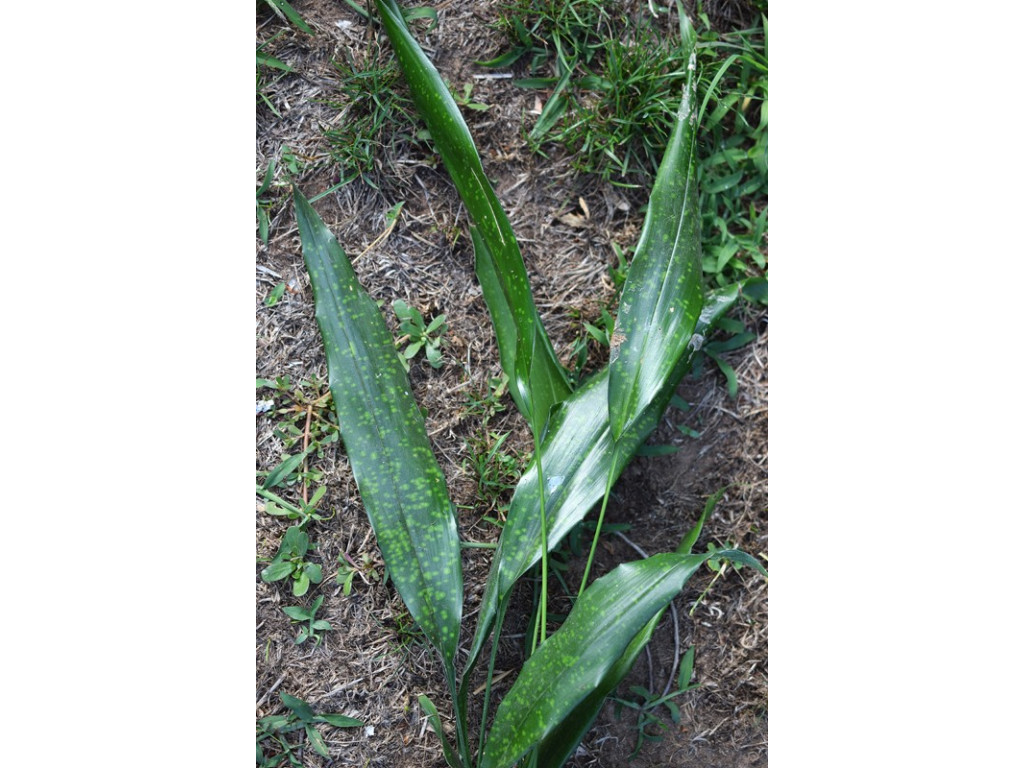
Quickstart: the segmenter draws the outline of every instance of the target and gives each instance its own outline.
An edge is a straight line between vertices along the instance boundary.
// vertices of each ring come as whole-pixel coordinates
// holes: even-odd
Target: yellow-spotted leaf
[[[599,690],[609,674],[624,657],[633,642],[680,591],[692,575],[711,555],[707,553],[695,555],[660,554],[642,561],[624,564],[593,583],[579,599],[562,626],[543,643],[525,663],[519,676],[498,707],[481,762],[481,768],[509,768],[528,751],[556,731],[587,697]],[[755,559],[743,552],[728,550],[715,555],[765,571]]]
[[[304,258],[312,282],[316,317],[326,349],[330,387],[339,421],[340,430],[359,491],[393,581],[417,624],[440,651],[452,678],[462,612],[462,584],[460,546],[453,507],[449,499],[443,475],[432,452],[421,413],[410,391],[409,381],[379,308],[359,284],[349,261],[337,241],[297,188],[293,196]]]
[[[665,381],[689,345],[702,307],[701,276],[701,225],[699,216],[696,151],[697,122],[695,37],[687,20],[684,25],[684,39],[691,45],[688,76],[676,120],[652,190],[647,215],[624,286],[611,344],[609,396],[612,437],[618,441],[661,391]]]

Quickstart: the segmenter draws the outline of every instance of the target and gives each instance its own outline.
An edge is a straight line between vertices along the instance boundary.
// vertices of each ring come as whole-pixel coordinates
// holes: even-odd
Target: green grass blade
[[[393,341],[376,304],[360,286],[349,261],[336,240],[297,188],[293,197],[304,257],[313,285],[317,319],[326,350],[331,393],[353,473],[392,580],[417,623],[439,651],[452,670],[462,613],[462,585],[460,548],[453,508],[446,492],[445,480],[432,453],[421,412],[410,392],[410,386]]]
[[[338,727],[348,728],[351,727],[361,727],[364,725],[363,721],[348,716],[337,714],[325,714],[314,717],[314,722],[323,722]]]
[[[696,150],[696,51],[690,51],[688,77],[676,121],[652,190],[648,211],[623,290],[611,347],[609,395],[612,433],[617,441],[656,397],[689,343],[701,310],[701,221],[699,216]]]
[[[464,768],[462,763],[447,737],[441,723],[440,717],[437,709],[430,699],[425,695],[421,694],[418,698],[421,707],[424,711],[433,730],[440,741],[442,746],[442,751],[446,761],[450,768]]]
[[[515,375],[518,350],[524,348],[534,351],[526,366],[532,370],[530,380],[546,379],[544,391],[553,394],[553,403],[534,394],[535,410],[543,418],[552,406],[570,393],[566,371],[558,361],[534,303],[521,253],[510,224],[490,183],[485,176],[480,158],[465,122],[445,83],[410,33],[394,0],[374,0],[417,107],[426,122],[432,139],[476,228],[473,239],[476,253],[477,270],[496,332],[503,370],[511,377]],[[519,393],[512,392],[518,408],[526,415]]]
[[[542,140],[563,115],[568,107],[568,100],[564,93],[570,81],[570,77],[573,72],[573,68],[566,68],[564,74],[560,77],[552,94],[543,108],[536,124],[530,134],[531,140],[536,141]]]
[[[302,18],[286,0],[265,0],[280,17],[286,18],[301,30],[311,35],[315,35],[315,33]]]
[[[609,472],[615,480],[662,416],[682,377],[690,367],[695,350],[690,346],[670,376],[665,388],[615,445],[610,433],[608,402],[608,368],[586,382],[554,411],[542,444],[547,495],[545,504],[549,549],[554,548],[602,497]],[[489,635],[499,607],[508,597],[515,583],[541,557],[540,498],[537,468],[534,461],[527,469],[516,488],[487,582],[467,668],[471,669]],[[697,324],[696,335],[708,335],[712,325],[732,307],[740,293],[736,284],[709,294]]]
[[[710,496],[701,515],[696,523],[684,537],[676,551],[679,554],[691,554],[694,545],[699,537],[706,519],[710,513],[721,499],[728,487],[727,486],[720,489]]]
[[[672,553],[656,555],[645,560],[621,565],[592,584],[578,601],[560,629],[549,637],[525,663],[518,678],[498,708],[481,763],[481,768],[508,768],[531,748],[552,734],[563,720],[569,717],[585,699],[599,689],[652,619],[663,610],[710,555],[681,555]],[[749,555],[731,550],[727,557],[765,570]]]

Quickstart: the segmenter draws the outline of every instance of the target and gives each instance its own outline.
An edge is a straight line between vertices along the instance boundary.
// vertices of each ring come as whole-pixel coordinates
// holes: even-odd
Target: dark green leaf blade
[[[554,393],[555,402],[545,403],[535,394],[535,413],[545,414],[570,392],[566,371],[558,361],[534,303],[521,253],[510,224],[490,183],[486,177],[477,151],[462,115],[442,78],[411,35],[394,0],[374,0],[418,109],[426,123],[433,141],[476,227],[476,233],[473,238],[479,275],[490,314],[495,325],[503,370],[511,377],[516,373],[517,346],[533,350],[535,356],[526,363],[532,371],[531,380],[546,379],[545,392]],[[518,393],[512,393],[517,406],[526,415]]]
[[[696,150],[696,51],[691,51],[688,77],[674,128],[657,174],[644,224],[623,290],[611,347],[609,395],[612,435],[617,440],[654,400],[689,344],[701,310],[701,230],[698,201]]]
[[[583,700],[597,689],[624,655],[632,642],[680,590],[709,555],[660,554],[643,561],[623,564],[593,583],[581,597],[560,629],[550,636],[527,661],[515,683],[498,708],[481,763],[481,768],[508,768],[528,750],[550,734]]]
[[[423,417],[410,391],[410,386],[393,341],[375,302],[362,289],[344,252],[308,202],[296,188],[293,196],[304,256],[314,289],[316,315],[326,349],[330,386],[342,436],[360,493],[393,582],[416,621],[452,668],[462,614],[461,555],[454,514],[444,480],[427,438]]]
[[[498,68],[509,67],[521,58],[529,50],[523,47],[519,47],[492,59],[485,61],[480,61],[474,62],[479,66],[490,68]]]
[[[572,68],[568,68],[559,79],[551,96],[545,104],[535,126],[531,132],[530,137],[533,141],[541,141],[567,110],[568,101],[564,93],[568,85],[573,72]]]
[[[293,712],[304,722],[312,722],[315,715],[310,705],[305,701],[299,698],[281,692],[280,697],[285,706]]]
[[[647,566],[661,556],[628,565],[649,568],[656,574],[651,578],[669,577],[668,584],[679,588],[667,595],[663,589],[644,597],[633,609],[639,617],[623,613],[609,602],[609,607],[600,602],[590,604],[573,619],[579,605],[574,609],[566,623],[548,642],[569,626],[569,621],[577,621],[583,626],[575,628],[581,639],[576,647],[570,642],[563,642],[559,648],[543,651],[544,645],[537,651],[553,656],[552,667],[531,671],[535,679],[526,678],[524,688],[532,686],[535,692],[546,685],[571,699],[572,691],[563,687],[563,681],[576,674],[575,665],[590,665],[598,668],[607,667],[599,682],[574,705],[564,704],[541,725],[545,733],[538,745],[538,768],[560,768],[573,752],[595,719],[605,699],[627,675],[651,637],[672,598],[710,553],[700,555],[680,554],[665,555],[661,566]],[[654,614],[628,644],[620,657],[609,665],[621,636],[603,661],[594,657],[589,638],[624,619],[629,621],[649,615],[653,609]],[[692,646],[683,657],[678,678],[680,690],[688,690],[693,667],[694,650]],[[716,555],[753,567],[767,577],[767,572],[756,559],[741,551],[727,550]],[[620,574],[620,582],[612,592],[615,598],[627,597],[634,592],[625,575]],[[513,688],[513,693],[526,674],[526,666]],[[504,715],[512,722],[523,712]],[[548,684],[544,677],[555,674],[555,682]],[[502,711],[500,706],[494,728],[498,728]],[[586,614],[592,607],[594,615],[589,621]],[[510,765],[498,758],[495,765]],[[575,662],[571,655],[574,651],[580,655]],[[673,721],[678,722],[677,713],[673,710]],[[610,580],[618,569],[604,578]],[[607,601],[604,594],[595,600]],[[557,676],[558,670],[565,674],[565,678]],[[677,558],[674,566],[670,558]],[[599,643],[610,638],[600,638]]]
[[[363,722],[355,718],[338,714],[325,714],[314,717],[314,722],[320,722],[327,723],[336,727],[359,727],[364,725]]]
[[[264,481],[263,486],[264,489],[270,489],[284,481],[301,465],[303,461],[308,455],[313,448],[308,448],[307,450],[288,457],[270,471]]]
[[[330,756],[322,736],[311,723],[305,725],[305,730],[310,743],[318,754],[324,757]]]
[[[695,646],[691,645],[684,655],[680,667],[677,679],[678,690],[687,690],[692,687],[690,683],[693,673],[695,653]]]

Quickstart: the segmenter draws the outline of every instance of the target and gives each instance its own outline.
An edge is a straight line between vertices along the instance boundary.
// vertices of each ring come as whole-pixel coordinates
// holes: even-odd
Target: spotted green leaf
[[[577,746],[589,730],[600,711],[606,697],[614,691],[631,670],[640,654],[651,639],[656,628],[668,606],[666,605],[654,615],[630,643],[620,659],[613,664],[597,686],[578,703],[538,745],[538,759],[537,768],[560,768],[575,751]],[[684,537],[676,550],[676,554],[689,555],[702,529],[706,518],[725,492],[724,488],[711,496],[696,523]],[[693,657],[692,645],[683,660],[679,678],[688,682],[692,673]],[[680,682],[680,688],[684,688],[686,683]]]
[[[612,665],[592,691],[570,710],[554,728],[548,732],[538,745],[538,759],[537,768],[561,768],[572,754],[588,731],[602,708],[605,698],[615,690],[623,679],[628,675],[640,654],[649,642],[667,606],[659,610],[628,645],[621,658]]]
[[[410,391],[409,381],[377,305],[360,286],[349,261],[336,240],[302,194],[296,188],[294,200],[304,259],[312,281],[317,320],[326,350],[330,387],[348,457],[364,504],[393,581],[416,622],[441,653],[449,669],[453,669],[462,611],[462,587],[460,549],[453,508],[447,494],[444,477],[432,452],[421,413]]]
[[[695,37],[686,21],[684,37],[691,45],[687,81],[675,123],[652,190],[648,212],[624,286],[611,345],[609,397],[612,436],[618,440],[643,413],[659,394],[667,377],[689,344],[701,310],[701,225],[698,202],[696,147],[697,126]]]
[[[519,676],[498,707],[481,762],[481,768],[509,768],[530,749],[557,730],[559,724],[571,714],[581,702],[597,690],[613,668],[623,659],[635,638],[644,633],[648,624],[677,594],[709,555],[687,555],[667,553],[636,562],[623,564],[593,583],[579,599],[562,626],[543,643],[525,663]],[[764,574],[764,568],[748,554],[734,550],[716,554],[753,566]]]
[[[529,419],[533,413],[542,421],[554,405],[569,394],[570,390],[565,370],[558,361],[534,304],[523,259],[511,226],[483,169],[479,155],[462,115],[442,78],[410,33],[394,0],[374,0],[419,112],[426,122],[432,139],[474,224],[471,230],[475,250],[477,275],[496,331],[502,368],[511,378],[518,377],[522,386],[509,389],[520,411]],[[521,389],[539,387],[529,403],[524,403]],[[529,357],[525,362],[518,359],[524,349]],[[517,371],[530,371],[524,379]]]

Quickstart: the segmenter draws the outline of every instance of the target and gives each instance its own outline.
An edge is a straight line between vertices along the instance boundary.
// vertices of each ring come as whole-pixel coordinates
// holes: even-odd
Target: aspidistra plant
[[[412,36],[395,0],[374,1],[429,132],[471,217],[477,274],[494,324],[502,366],[512,382],[510,393],[535,434],[535,459],[519,480],[493,561],[469,654],[460,676],[455,664],[462,616],[461,558],[455,513],[392,338],[374,301],[362,289],[343,250],[298,189],[294,191],[296,215],[326,352],[331,389],[351,467],[394,585],[442,660],[455,714],[456,744],[447,742],[434,702],[420,698],[452,768],[509,768],[525,757],[536,766],[561,766],[588,730],[603,701],[629,671],[669,603],[710,554],[692,554],[703,516],[676,551],[621,565],[585,588],[562,626],[546,638],[542,625],[532,653],[486,729],[491,668],[478,737],[473,740],[467,720],[469,679],[488,640],[499,631],[513,586],[603,498],[602,515],[613,482],[662,416],[702,337],[737,298],[737,286],[702,298],[700,291],[700,257],[694,153],[696,72],[694,55],[672,137],[653,189],[648,215],[623,291],[610,365],[572,392],[536,309],[519,248],[449,89]],[[714,555],[765,571],[756,559],[731,549]],[[693,31],[681,20],[685,40],[693,51]]]

